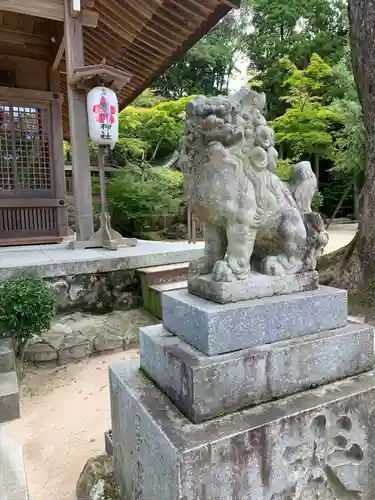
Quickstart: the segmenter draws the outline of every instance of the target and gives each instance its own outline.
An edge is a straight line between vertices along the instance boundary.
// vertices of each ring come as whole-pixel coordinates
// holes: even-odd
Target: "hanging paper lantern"
[[[118,102],[116,94],[112,90],[105,87],[95,87],[87,94],[87,106],[90,138],[96,145],[109,145],[112,149],[118,140]]]

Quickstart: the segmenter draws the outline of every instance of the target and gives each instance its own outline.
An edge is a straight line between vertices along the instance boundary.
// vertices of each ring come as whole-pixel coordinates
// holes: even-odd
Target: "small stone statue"
[[[274,147],[274,132],[267,124],[263,113],[266,103],[265,95],[246,88],[230,96],[205,97],[200,95],[187,104],[185,129],[182,144],[180,166],[185,178],[186,193],[191,210],[205,223],[205,254],[200,260],[191,263],[190,274],[212,274],[212,281],[223,281],[242,280],[248,278],[251,269],[270,275],[294,274],[313,270],[328,241],[328,236],[320,215],[311,211],[311,201],[317,186],[316,179],[309,162],[300,162],[292,167],[292,182],[288,186],[276,174],[277,151]]]

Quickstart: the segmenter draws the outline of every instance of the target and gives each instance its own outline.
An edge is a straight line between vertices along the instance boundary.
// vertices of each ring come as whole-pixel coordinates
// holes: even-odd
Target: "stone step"
[[[181,263],[164,265],[145,268],[138,269],[137,272],[140,274],[141,278],[144,276],[148,285],[150,286],[165,283],[177,282],[187,280],[188,274],[189,262],[184,262],[186,263]]]
[[[28,500],[28,496],[26,479],[22,447],[13,441],[14,440],[8,436],[4,429],[0,429],[0,500]]]
[[[162,294],[171,291],[183,289],[187,289],[188,284],[186,279],[185,281],[172,282],[168,282],[151,285],[146,284],[142,286],[143,303],[143,307],[149,312],[155,316],[162,321]]]
[[[181,412],[193,422],[198,423],[224,414],[295,393],[371,370],[374,363],[373,355],[374,335],[372,326],[350,323],[344,327],[307,336],[216,356],[208,356],[204,355],[159,325],[140,328],[140,349],[141,367],[154,382],[164,391]]]
[[[150,289],[159,293],[163,293],[171,291],[183,289],[187,289],[188,285],[187,279],[182,281],[172,282],[158,284],[150,286]]]
[[[15,371],[4,373],[0,374],[0,423],[12,420],[20,417],[19,389],[17,375]]]
[[[14,349],[13,351],[12,339],[2,339],[0,342],[0,374],[9,372],[14,370],[15,366]]]
[[[323,286],[316,290],[225,304],[220,304],[189,294],[187,290],[178,290],[163,294],[163,306],[162,315],[165,328],[205,354],[210,355],[222,354],[238,350],[303,336],[322,331],[343,327],[347,322],[347,291]]]
[[[185,262],[185,263],[174,264],[138,269],[137,271],[140,277],[143,302],[143,307],[149,312],[159,319],[162,319],[162,305],[161,294],[165,292],[187,287],[187,280],[189,263]]]

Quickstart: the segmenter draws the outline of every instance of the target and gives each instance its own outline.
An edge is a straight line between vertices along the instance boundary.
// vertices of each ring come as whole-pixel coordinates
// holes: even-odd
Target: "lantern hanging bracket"
[[[105,86],[118,93],[132,78],[132,74],[114,67],[107,65],[104,58],[100,64],[76,68],[68,78],[68,84],[77,88],[80,89],[90,90],[96,86],[100,80],[101,85]]]

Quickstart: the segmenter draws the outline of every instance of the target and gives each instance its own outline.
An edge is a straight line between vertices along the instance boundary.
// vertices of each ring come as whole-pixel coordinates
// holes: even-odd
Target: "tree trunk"
[[[360,101],[362,105],[364,121],[368,142],[368,154],[367,177],[364,188],[360,224],[357,245],[357,252],[359,263],[357,271],[357,292],[366,292],[369,285],[374,283],[375,271],[375,68],[375,0],[349,0],[349,16],[353,69]]]
[[[358,184],[358,180],[359,179],[355,178],[353,185],[354,206],[354,217],[356,221],[359,221],[360,207],[360,203],[359,205],[360,199],[360,192]]]

